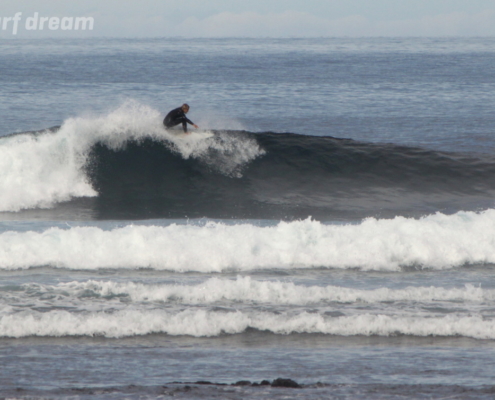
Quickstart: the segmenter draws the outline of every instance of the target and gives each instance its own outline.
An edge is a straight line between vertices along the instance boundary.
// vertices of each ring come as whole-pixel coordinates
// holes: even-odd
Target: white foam
[[[60,134],[47,134],[36,136],[25,134],[0,139],[0,188],[0,211],[18,211],[22,209],[38,207],[43,208],[51,207],[54,203],[68,200],[73,197],[96,196],[95,192],[81,171],[85,158],[84,154],[77,151],[74,145],[74,138],[68,135],[62,138]]]
[[[280,222],[277,226],[262,227],[245,224],[233,225],[211,222],[204,226],[189,225],[151,226],[128,226],[108,231],[95,227],[76,227],[69,229],[51,228],[43,232],[5,232],[0,235],[0,269],[14,269],[45,265],[73,269],[119,268],[148,268],[177,271],[217,272],[228,270],[247,270],[273,268],[284,269],[321,267],[397,271],[403,266],[414,266],[436,269],[446,269],[468,264],[495,263],[495,210],[489,210],[480,213],[462,212],[452,215],[435,214],[418,220],[399,217],[389,220],[368,219],[357,225],[326,225],[316,221]]]
[[[72,313],[60,310],[45,312],[24,311],[0,317],[0,337],[53,336],[57,337],[78,335],[95,336],[103,336],[112,338],[159,333],[171,335],[210,336],[241,333],[250,328],[277,334],[312,333],[349,336],[356,335],[366,335],[393,336],[399,334],[419,336],[462,336],[480,339],[495,339],[495,320],[485,320],[480,316],[460,316],[452,314],[444,317],[434,317],[428,318],[365,314],[351,316],[331,317],[315,313],[302,312],[297,314],[291,313],[245,312],[237,311],[229,312],[209,311],[201,309],[189,309],[181,312],[171,312],[163,310],[125,310],[113,312]]]
[[[233,138],[225,135],[204,140],[185,139],[163,129],[161,112],[133,101],[128,101],[120,107],[104,116],[71,118],[65,121],[57,132],[35,135],[27,133],[0,138],[0,211],[17,211],[28,208],[51,207],[56,203],[69,200],[75,197],[97,196],[97,192],[91,186],[84,172],[90,149],[95,143],[100,142],[115,150],[123,148],[129,140],[137,140],[147,137],[164,142],[185,158],[194,157],[203,159],[221,172],[235,176],[239,175],[239,167],[263,153],[255,141],[244,138]],[[216,159],[211,159],[211,150],[215,151]]]
[[[169,140],[174,144],[173,148],[182,155],[183,158],[187,159],[191,157],[199,159],[215,170],[229,176],[238,178],[242,176],[241,167],[250,161],[266,153],[258,145],[255,140],[247,137],[237,136],[233,136],[223,132],[219,132],[215,135],[204,135],[209,133],[209,131],[196,133],[192,132],[189,134],[169,134]]]
[[[307,286],[295,284],[291,282],[269,281],[261,281],[248,277],[238,277],[234,280],[222,278],[210,278],[197,285],[163,284],[147,284],[131,282],[100,281],[94,280],[79,282],[62,283],[56,286],[25,285],[26,291],[35,289],[41,293],[63,293],[74,298],[86,296],[90,293],[100,297],[127,296],[132,302],[168,302],[197,305],[206,305],[224,301],[250,303],[263,303],[273,305],[299,305],[303,306],[327,302],[354,303],[358,302],[373,303],[397,301],[420,302],[446,301],[465,302],[485,302],[495,300],[495,290],[485,289],[468,284],[461,288],[425,287],[409,287],[401,289],[382,288],[367,290],[334,286]]]

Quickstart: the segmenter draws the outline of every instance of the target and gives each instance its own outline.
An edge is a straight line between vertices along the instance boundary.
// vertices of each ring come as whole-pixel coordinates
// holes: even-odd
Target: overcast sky
[[[495,0],[78,0],[0,0],[0,38],[19,37],[78,36],[151,37],[174,36],[197,37],[263,37],[378,36],[495,36]],[[26,20],[37,12],[40,17],[91,17],[95,20],[93,30],[62,30],[55,20],[52,31],[45,25],[43,32],[39,28],[26,31],[25,26]],[[18,12],[22,13],[19,18],[17,35],[13,35],[13,22],[9,20],[5,26],[5,19],[13,16]]]

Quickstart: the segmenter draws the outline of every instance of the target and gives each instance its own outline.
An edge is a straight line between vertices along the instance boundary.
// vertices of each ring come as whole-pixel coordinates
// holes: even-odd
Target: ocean
[[[145,39],[1,39],[0,49],[0,397],[7,399],[166,399],[297,399],[493,398],[495,388],[495,38]],[[185,102],[191,106],[188,116],[200,130],[184,136],[179,129],[164,130],[162,122],[167,112]]]

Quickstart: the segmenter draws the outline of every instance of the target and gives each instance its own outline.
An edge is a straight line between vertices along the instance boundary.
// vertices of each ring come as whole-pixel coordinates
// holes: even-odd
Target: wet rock
[[[244,380],[240,380],[242,381],[239,381],[233,384],[233,386],[249,386],[251,385],[251,381]]]
[[[296,388],[301,388],[301,385],[300,385],[296,382],[290,379],[278,378],[272,382],[271,386],[274,387]]]

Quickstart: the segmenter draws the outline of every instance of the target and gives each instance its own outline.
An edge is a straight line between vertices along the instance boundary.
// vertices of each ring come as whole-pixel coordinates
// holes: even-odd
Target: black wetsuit
[[[179,107],[169,112],[165,118],[163,122],[166,128],[170,128],[177,125],[182,124],[184,132],[187,132],[187,123],[194,125],[194,123],[186,117],[185,113],[182,109],[182,107]]]

